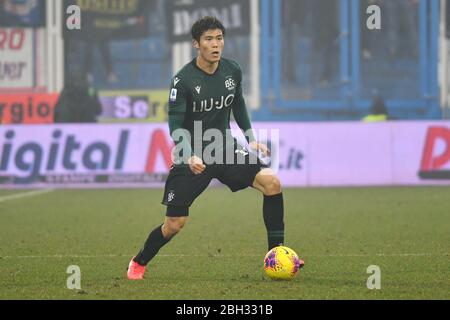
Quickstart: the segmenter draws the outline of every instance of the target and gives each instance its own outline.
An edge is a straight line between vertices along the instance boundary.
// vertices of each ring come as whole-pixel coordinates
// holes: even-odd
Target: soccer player
[[[197,57],[181,69],[172,80],[169,102],[169,126],[171,135],[177,146],[176,150],[180,151],[180,156],[176,156],[165,185],[165,190],[162,203],[167,206],[165,221],[151,232],[142,249],[129,263],[127,277],[132,280],[143,279],[147,264],[153,259],[160,249],[170,241],[185,226],[189,213],[189,208],[193,202],[207,187],[214,177],[227,186],[234,192],[251,186],[264,194],[263,217],[267,232],[269,249],[284,243],[283,196],[279,179],[271,169],[266,166],[252,153],[238,145],[235,139],[229,139],[228,133],[231,109],[238,125],[245,134],[251,148],[265,157],[270,152],[265,144],[258,143],[254,137],[242,93],[242,73],[238,63],[221,57],[224,46],[225,28],[219,20],[213,17],[204,17],[193,24],[191,31],[194,45],[198,53]],[[223,135],[223,139],[216,139],[214,151],[210,157],[196,150],[196,145],[206,146],[203,135],[209,129],[217,129]],[[231,156],[233,161],[229,162]]]

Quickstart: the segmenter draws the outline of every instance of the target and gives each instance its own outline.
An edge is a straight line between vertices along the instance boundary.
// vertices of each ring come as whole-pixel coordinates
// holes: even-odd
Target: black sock
[[[168,240],[163,237],[162,229],[162,225],[160,225],[151,232],[146,241],[144,247],[138,254],[134,259],[134,261],[143,266],[146,266],[156,255],[161,248],[171,240]]]
[[[263,216],[265,225],[267,230],[268,240],[268,250],[269,250],[284,243],[284,213],[283,194],[282,193],[272,196],[264,196],[263,209]]]

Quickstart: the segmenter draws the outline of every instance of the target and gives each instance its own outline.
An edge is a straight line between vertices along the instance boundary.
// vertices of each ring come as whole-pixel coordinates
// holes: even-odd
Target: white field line
[[[0,203],[8,201],[14,200],[31,197],[40,195],[48,193],[55,191],[56,190],[50,189],[46,189],[42,190],[37,190],[15,194],[7,196],[0,197]]]
[[[0,261],[3,259],[74,259],[86,259],[109,258],[119,258],[126,257],[128,258],[133,256],[133,254],[128,254],[92,255],[72,255],[40,255],[18,256],[0,256]],[[383,254],[346,254],[312,255],[308,255],[302,256],[307,258],[312,257],[312,258],[317,257],[422,257],[445,256],[450,256],[450,253],[433,254],[425,253],[407,253],[387,254]],[[161,254],[156,257],[180,258],[187,257],[204,257],[225,258],[248,257],[260,257],[261,255],[252,254],[244,255],[224,255],[220,254],[216,255],[212,254],[204,254],[200,255],[196,254],[188,255],[190,254]]]

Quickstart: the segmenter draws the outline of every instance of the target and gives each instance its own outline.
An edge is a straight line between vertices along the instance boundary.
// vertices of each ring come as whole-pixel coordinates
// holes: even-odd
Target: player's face
[[[209,30],[203,33],[200,38],[200,42],[194,41],[194,45],[198,50],[200,58],[210,63],[214,63],[218,62],[221,58],[224,46],[224,37],[222,32],[219,28],[214,30]]]

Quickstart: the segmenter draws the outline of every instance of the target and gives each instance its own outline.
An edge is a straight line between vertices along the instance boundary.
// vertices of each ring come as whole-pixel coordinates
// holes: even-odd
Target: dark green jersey
[[[226,132],[230,127],[230,115],[232,110],[235,120],[243,132],[247,132],[251,127],[244,99],[242,93],[242,73],[238,64],[234,61],[222,58],[215,73],[211,75],[200,69],[196,64],[196,58],[181,69],[172,80],[169,101],[169,125],[171,134],[178,129],[186,129],[189,133],[191,137],[190,145],[192,150],[194,150],[194,123],[196,123],[197,129],[195,140],[202,139],[204,132],[209,129],[217,129],[225,136]],[[211,142],[202,140],[203,147]],[[254,140],[253,136],[249,136],[247,140]],[[200,127],[201,122],[201,136],[198,135]]]

